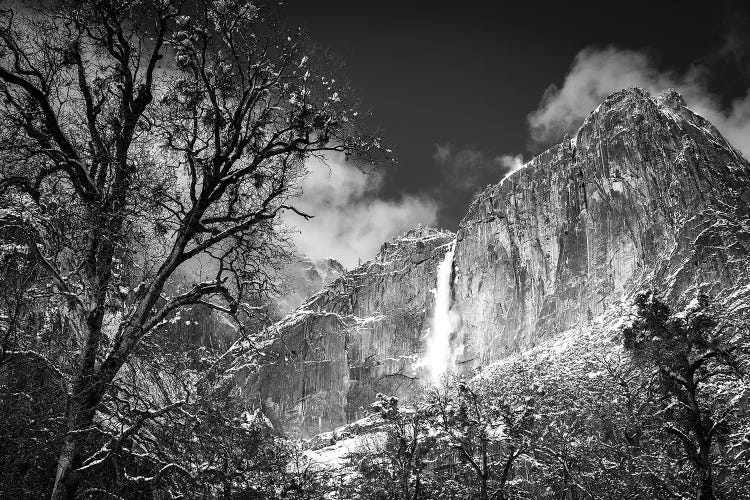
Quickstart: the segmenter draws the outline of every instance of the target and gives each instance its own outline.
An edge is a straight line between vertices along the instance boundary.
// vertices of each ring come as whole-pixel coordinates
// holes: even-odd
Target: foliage
[[[651,291],[636,296],[630,316],[617,333],[621,343],[606,341],[568,350],[562,359],[543,351],[513,358],[469,380],[448,379],[442,387],[432,390],[415,412],[399,408],[396,399],[380,396],[377,405],[389,436],[381,457],[408,457],[408,450],[420,450],[409,475],[410,490],[395,487],[387,490],[375,478],[388,477],[396,485],[405,461],[360,457],[358,472],[365,478],[354,482],[368,485],[351,498],[400,498],[593,499],[748,498],[746,484],[749,477],[748,407],[750,396],[745,376],[748,357],[746,326],[700,295],[676,314]],[[404,422],[410,430],[418,422],[418,432],[404,432]]]

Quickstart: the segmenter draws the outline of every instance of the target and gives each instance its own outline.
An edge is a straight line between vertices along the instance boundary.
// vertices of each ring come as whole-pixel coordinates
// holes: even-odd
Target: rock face
[[[481,194],[471,206],[458,231],[456,265],[459,270],[455,295],[463,323],[455,343],[464,349],[461,360],[479,367],[509,352],[531,346],[541,338],[593,319],[636,285],[667,287],[674,297],[706,280],[717,289],[725,289],[732,282],[731,270],[722,264],[733,259],[714,253],[717,262],[698,261],[681,277],[667,284],[664,278],[701,246],[691,244],[701,232],[729,212],[746,211],[750,185],[750,165],[707,121],[691,112],[677,93],[671,90],[653,99],[641,89],[629,89],[611,95],[588,117],[574,138],[568,138],[529,162],[524,168]]]
[[[750,165],[707,121],[691,112],[676,92],[669,91],[654,98],[638,88],[614,93],[589,116],[575,136],[539,155],[510,177],[482,192],[471,205],[456,234],[452,298],[461,320],[450,341],[460,370],[471,371],[569,328],[586,323],[636,289],[646,286],[658,288],[674,302],[696,290],[736,298],[750,294],[750,279],[747,274],[750,251]],[[244,388],[270,413],[311,435],[361,417],[378,391],[408,398],[417,395],[423,373],[419,367],[432,312],[436,268],[454,237],[451,233],[418,229],[385,245],[376,259],[339,278],[272,329],[277,338],[261,355],[265,361],[243,371]]]
[[[433,299],[435,269],[455,236],[452,232],[418,228],[384,244],[375,259],[335,280],[275,326],[269,334],[274,340],[259,356],[260,360],[239,370],[242,390],[272,418],[290,428],[298,429],[306,436],[336,427],[365,415],[378,392],[407,396],[414,394],[420,382],[419,353],[423,351],[427,320]]]
[[[319,291],[327,284],[346,273],[346,269],[336,259],[325,259],[313,260],[304,256],[300,256],[290,264],[284,273],[285,287],[284,294],[275,301],[278,312],[282,315],[288,314],[311,296]]]

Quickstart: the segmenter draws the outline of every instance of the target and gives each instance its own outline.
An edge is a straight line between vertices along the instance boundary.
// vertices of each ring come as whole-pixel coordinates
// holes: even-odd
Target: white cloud
[[[508,169],[503,178],[506,178],[524,166],[523,156],[519,154],[517,155],[503,155],[499,157],[499,163]]]
[[[660,71],[649,57],[641,52],[610,47],[603,49],[587,48],[578,53],[561,88],[551,86],[545,93],[538,109],[531,113],[528,118],[532,140],[538,143],[547,144],[558,141],[564,133],[574,132],[586,116],[608,95],[621,89],[636,86],[644,88],[654,95],[669,88],[678,90],[692,109],[713,123],[731,143],[746,156],[750,158],[750,89],[745,97],[736,100],[728,110],[723,110],[717,97],[708,90],[704,84],[706,68],[697,64],[683,74]]]
[[[376,171],[365,173],[346,161],[342,155],[331,155],[325,163],[315,158],[306,164],[309,173],[302,185],[303,195],[293,204],[297,208],[315,217],[307,221],[288,211],[284,216],[284,222],[299,229],[292,238],[299,251],[313,259],[334,258],[350,269],[357,265],[359,260],[365,261],[375,255],[383,242],[419,224],[434,225],[437,219],[437,206],[433,199],[410,196],[405,196],[396,201],[377,198],[382,182],[382,172]]]

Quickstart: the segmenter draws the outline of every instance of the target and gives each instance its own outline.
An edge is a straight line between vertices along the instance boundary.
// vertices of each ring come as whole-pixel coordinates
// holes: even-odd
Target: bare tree
[[[65,421],[67,432],[59,456],[52,498],[74,498],[80,481],[86,443],[96,428],[96,414],[124,364],[139,352],[144,340],[184,307],[199,304],[230,315],[241,311],[246,298],[264,293],[274,283],[267,266],[268,251],[277,244],[278,216],[285,210],[296,211],[289,201],[297,192],[306,157],[332,151],[370,155],[379,148],[378,141],[357,132],[355,108],[343,100],[347,90],[329,74],[316,74],[317,59],[299,32],[285,32],[256,5],[242,0],[150,0],[94,0],[86,2],[63,1],[5,9],[0,14],[0,194],[8,212],[23,222],[24,241],[67,320],[55,359],[68,381]],[[175,275],[200,263],[211,272],[187,286],[177,287]]]
[[[478,393],[466,383],[460,382],[453,387],[449,385],[432,391],[428,404],[431,408],[435,427],[444,432],[451,449],[456,452],[459,459],[465,462],[476,478],[479,486],[478,498],[485,499],[494,498],[503,499],[508,498],[507,490],[509,481],[513,478],[513,467],[518,458],[532,449],[533,442],[534,414],[536,403],[533,397],[525,397],[520,404],[512,400],[512,395],[507,395],[508,401],[491,399],[487,394]]]

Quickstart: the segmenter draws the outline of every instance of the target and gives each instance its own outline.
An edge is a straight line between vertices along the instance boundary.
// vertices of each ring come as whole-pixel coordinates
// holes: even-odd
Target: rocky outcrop
[[[420,381],[419,353],[422,352],[433,296],[435,269],[454,237],[453,233],[427,228],[418,228],[384,244],[375,258],[331,283],[279,323],[268,334],[273,340],[252,363],[244,363],[238,373],[242,391],[271,417],[287,428],[299,429],[303,435],[310,435],[336,427],[365,415],[378,392],[413,396]]]
[[[327,284],[344,275],[346,270],[341,263],[334,259],[323,259],[313,260],[304,256],[297,256],[287,267],[282,275],[283,283],[282,293],[274,302],[278,312],[282,317],[298,307],[310,297],[319,291]]]
[[[455,295],[463,324],[454,343],[462,352],[462,362],[479,367],[512,351],[533,346],[541,338],[591,320],[637,285],[665,286],[673,297],[705,281],[725,290],[732,281],[732,268],[719,264],[738,260],[715,250],[725,247],[724,242],[710,242],[713,263],[701,258],[686,272],[669,282],[665,278],[705,245],[694,239],[719,218],[738,220],[747,209],[750,191],[750,164],[705,120],[689,110],[677,92],[670,91],[654,98],[641,89],[627,89],[610,96],[588,117],[576,135],[538,156],[504,181],[486,190],[474,202],[459,228],[455,266],[459,269]],[[747,255],[748,246],[734,249]]]
[[[711,124],[688,109],[680,96],[672,90],[654,98],[639,88],[614,93],[588,117],[576,135],[536,157],[517,172],[481,193],[473,202],[456,235],[452,299],[461,320],[450,341],[460,370],[473,371],[512,352],[529,348],[556,333],[584,325],[631,292],[645,286],[658,288],[675,302],[697,289],[733,300],[736,306],[750,303],[748,269],[750,250],[750,165]],[[333,282],[271,330],[276,339],[262,354],[263,360],[244,370],[241,386],[280,420],[291,422],[308,434],[331,429],[362,416],[377,392],[392,393],[407,401],[419,393],[420,363],[432,310],[436,268],[453,239],[452,233],[418,229],[385,245],[377,258]]]

